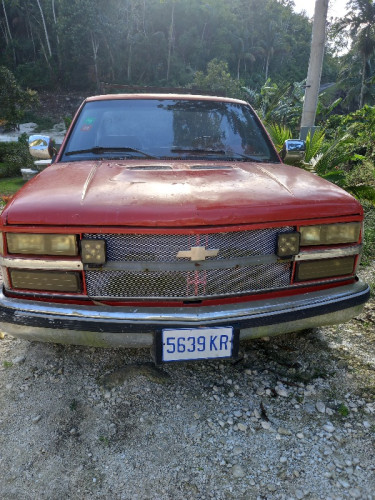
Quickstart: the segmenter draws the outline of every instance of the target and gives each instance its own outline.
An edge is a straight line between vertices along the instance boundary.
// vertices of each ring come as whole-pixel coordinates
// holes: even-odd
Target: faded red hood
[[[214,225],[230,225],[248,223],[288,221],[359,214],[362,210],[358,202],[344,191],[334,185],[298,168],[280,164],[233,163],[173,162],[148,161],[118,161],[59,163],[49,167],[23,187],[2,214],[3,224],[52,225],[134,226],[167,227]],[[203,170],[196,169],[204,164],[209,168]]]

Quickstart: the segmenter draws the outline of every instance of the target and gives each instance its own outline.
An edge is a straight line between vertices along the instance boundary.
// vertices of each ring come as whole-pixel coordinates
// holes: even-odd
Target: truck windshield
[[[181,99],[172,100],[166,99],[114,99],[87,102],[81,111],[62,154],[61,161],[74,161],[103,158],[146,158],[150,157],[160,159],[205,159],[223,161],[233,160],[238,161],[280,162],[265,132],[250,107],[238,103]]]

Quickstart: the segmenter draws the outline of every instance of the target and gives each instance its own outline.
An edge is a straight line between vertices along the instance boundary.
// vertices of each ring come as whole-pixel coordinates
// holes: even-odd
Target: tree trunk
[[[170,66],[172,47],[173,43],[174,31],[174,14],[175,4],[173,1],[172,8],[171,23],[170,25],[168,41],[168,48],[167,69],[167,73],[166,77],[167,81],[169,80],[170,70]]]
[[[99,42],[95,39],[93,34],[91,31],[91,39],[93,52],[93,56],[95,72],[96,83],[97,91],[99,92],[100,87],[99,76],[98,68],[97,55],[99,46]]]
[[[265,69],[265,81],[269,80],[268,79],[269,65],[270,57],[270,53],[268,50],[267,55]]]
[[[132,55],[132,42],[130,41],[129,45],[128,56],[127,73],[127,79],[130,84],[131,78],[131,73]]]
[[[51,71],[52,68],[51,67],[49,58],[42,40],[38,33],[39,42],[42,50],[42,52],[46,60],[47,65],[50,71]]]
[[[55,27],[57,24],[57,20],[55,8],[55,0],[52,0],[52,10]],[[59,36],[57,32],[56,34],[56,38],[58,46],[60,43]]]
[[[4,0],[2,0],[2,3],[4,14],[5,23],[7,31],[8,36],[10,41],[12,41],[12,35],[10,30],[8,18],[5,6]]]
[[[28,4],[29,3],[25,2],[26,16],[27,21],[26,25],[29,37],[30,37],[32,43],[34,60],[36,59],[36,48],[35,43],[32,26],[30,13],[29,11]]]
[[[0,20],[0,27],[4,37],[6,44],[7,46],[9,42],[8,38],[8,34],[5,25],[4,27],[4,23]]]
[[[8,33],[9,40],[6,44],[11,43],[12,47],[12,49],[14,62],[15,66],[17,62],[16,58],[16,54],[15,49],[13,45],[13,40],[12,35],[10,29],[8,18],[5,6],[4,0],[2,0],[2,3],[4,14],[6,29],[7,35]]]
[[[36,0],[40,11],[43,25],[46,41],[49,55],[52,59],[52,53],[50,44],[47,30],[44,16],[42,8],[40,2],[40,0]]]
[[[304,132],[314,126],[320,85],[323,61],[325,40],[327,12],[328,8],[328,0],[316,0],[313,25],[311,47],[304,102],[301,123],[301,137],[305,136]]]
[[[361,82],[360,96],[359,103],[359,109],[363,108],[364,102],[365,85],[366,69],[367,63],[367,59],[365,55],[363,57],[362,67]]]

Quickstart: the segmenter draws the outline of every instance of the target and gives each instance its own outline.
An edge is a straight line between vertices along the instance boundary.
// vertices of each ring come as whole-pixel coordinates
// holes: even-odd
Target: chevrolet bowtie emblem
[[[206,257],[214,257],[218,255],[219,251],[218,249],[206,250],[207,249],[203,246],[199,246],[197,247],[193,247],[188,251],[179,251],[177,254],[177,258],[190,258],[191,261],[202,261],[206,259]]]

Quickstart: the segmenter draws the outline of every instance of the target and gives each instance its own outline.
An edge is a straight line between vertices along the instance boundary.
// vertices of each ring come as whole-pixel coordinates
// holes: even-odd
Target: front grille
[[[291,266],[289,262],[264,264],[240,267],[233,266],[227,269],[211,269],[195,271],[176,270],[139,272],[128,270],[86,270],[85,273],[88,295],[94,298],[122,299],[137,298],[169,298],[173,299],[206,298],[221,296],[231,296],[265,290],[287,287],[290,283]],[[222,262],[231,259],[258,256],[274,255],[277,243],[277,235],[281,232],[291,232],[291,227],[260,230],[193,235],[145,235],[123,234],[83,234],[84,239],[105,239],[107,248],[107,262],[176,262],[191,261],[187,259],[177,259],[177,253],[181,250],[189,250],[194,246],[204,246],[208,249],[220,249],[217,257],[209,257],[205,260]]]

